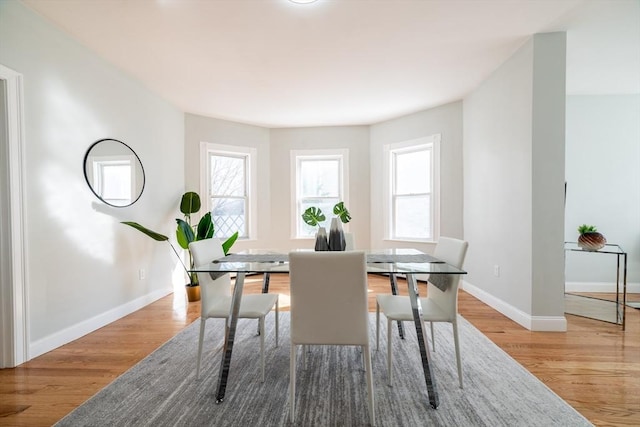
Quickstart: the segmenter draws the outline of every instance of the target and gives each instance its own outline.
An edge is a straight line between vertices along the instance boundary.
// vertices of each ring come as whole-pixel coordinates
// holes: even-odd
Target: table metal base
[[[432,367],[429,349],[427,343],[427,339],[422,318],[422,309],[420,304],[419,295],[416,278],[414,274],[407,274],[407,283],[418,341],[419,348],[424,375],[429,401],[431,405],[434,409],[438,407],[439,401],[435,377]],[[216,403],[222,403],[224,400],[227,382],[229,373],[241,299],[244,285],[245,273],[239,271],[236,277],[230,312],[230,316],[227,318],[225,330],[225,339],[219,371],[218,386],[216,397]],[[265,275],[263,286],[263,292],[268,290],[269,280],[269,276]],[[392,285],[395,281],[395,274],[393,278]],[[396,294],[397,292],[397,282],[396,284]]]
[[[432,367],[430,354],[426,334],[422,317],[422,312],[416,278],[414,274],[407,274],[407,281],[409,294],[419,347],[426,386],[430,404],[435,409],[439,406],[439,400],[435,376]]]
[[[236,277],[234,289],[232,296],[230,315],[226,320],[225,335],[225,340],[222,355],[222,359],[219,371],[218,388],[216,396],[216,403],[222,403],[224,399],[231,360],[234,342],[242,293],[244,284],[245,272],[238,272]]]

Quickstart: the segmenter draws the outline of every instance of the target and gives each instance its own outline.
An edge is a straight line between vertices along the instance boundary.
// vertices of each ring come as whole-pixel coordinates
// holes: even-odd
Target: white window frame
[[[314,237],[310,236],[304,236],[298,235],[299,224],[302,220],[301,216],[302,214],[300,201],[302,196],[300,195],[301,189],[299,167],[300,161],[306,159],[314,159],[318,160],[329,159],[336,159],[340,161],[339,192],[338,199],[344,202],[345,206],[349,207],[349,149],[325,149],[323,150],[291,150],[290,154],[291,198],[291,204],[290,211],[292,216],[291,227],[291,239],[310,239]],[[327,218],[331,218],[334,212],[323,212]],[[347,230],[347,224],[345,224],[345,230]]]
[[[425,137],[392,144],[383,145],[383,173],[386,181],[384,187],[384,239],[390,241],[415,242],[433,243],[437,241],[440,235],[440,146],[441,134],[436,134]],[[431,223],[432,234],[431,238],[415,238],[415,239],[404,237],[400,238],[393,236],[393,208],[394,210],[393,199],[394,171],[392,161],[392,157],[394,153],[408,152],[420,149],[422,147],[428,147],[432,150],[431,163],[431,211],[432,225]]]
[[[245,157],[246,171],[245,189],[247,200],[247,206],[245,222],[247,226],[247,236],[241,238],[244,240],[258,240],[257,217],[257,149],[252,147],[227,145],[207,142],[201,142],[200,147],[200,168],[201,172],[200,177],[200,190],[201,198],[206,199],[203,205],[202,213],[210,212],[212,208],[211,203],[211,197],[210,178],[211,174],[209,158],[211,154],[224,156]],[[222,238],[229,236],[218,236]]]

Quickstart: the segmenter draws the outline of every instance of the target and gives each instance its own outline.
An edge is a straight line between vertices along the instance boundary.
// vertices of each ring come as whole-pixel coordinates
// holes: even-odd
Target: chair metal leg
[[[302,345],[302,360],[303,370],[306,370],[306,359],[307,347],[306,345]]]
[[[291,343],[290,358],[290,391],[289,395],[290,415],[290,420],[293,424],[295,417],[295,394],[296,372],[295,373],[296,365],[296,345],[293,343]]]
[[[263,280],[262,293],[268,293],[269,284],[270,280],[270,273],[264,273],[263,276]],[[258,334],[260,334],[260,329],[258,325]]]
[[[391,333],[392,327],[392,321],[387,319],[387,351],[388,385],[392,387],[392,331]]]
[[[389,275],[392,294],[393,295],[398,295],[397,281],[397,277],[396,274],[392,273]],[[401,339],[405,338],[404,330],[402,321],[398,320],[397,323],[399,335]]]
[[[199,377],[199,372],[201,361],[202,352],[204,335],[206,323],[206,318],[201,318],[201,319],[198,348],[197,360],[196,375],[196,379],[200,378]]]
[[[276,301],[275,310],[275,329],[276,327],[275,333],[275,337],[276,347],[278,347],[279,343],[279,296]]]
[[[362,346],[362,352],[364,356],[365,360],[366,377],[368,390],[369,409],[370,419],[370,424],[375,427],[375,405],[373,385],[373,379],[371,359],[370,349],[369,346]]]
[[[380,308],[378,303],[376,301],[376,351],[379,350],[379,331],[380,313]]]
[[[265,372],[265,360],[264,347],[265,341],[264,334],[265,336],[264,330],[265,320],[264,316],[259,318],[260,337],[261,359],[261,382],[264,382]]]
[[[463,387],[463,380],[461,360],[461,356],[459,342],[458,330],[457,325],[457,321],[453,321],[452,323],[454,340],[456,356],[457,367],[459,379],[459,383],[461,390]]]

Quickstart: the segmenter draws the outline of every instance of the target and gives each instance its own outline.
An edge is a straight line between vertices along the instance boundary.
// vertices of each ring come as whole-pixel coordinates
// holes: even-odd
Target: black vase
[[[346,246],[346,240],[345,242],[344,232],[342,228],[342,224],[338,218],[333,218],[331,224],[328,243],[330,251],[344,251]]]
[[[318,231],[316,234],[315,248],[314,246],[315,251],[328,251],[329,247],[327,239],[326,231],[324,227],[319,227]]]

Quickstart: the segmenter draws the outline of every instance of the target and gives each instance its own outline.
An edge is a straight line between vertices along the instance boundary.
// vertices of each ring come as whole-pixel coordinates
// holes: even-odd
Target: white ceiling
[[[640,93],[640,0],[322,0],[302,6],[283,0],[25,0],[22,1],[85,45],[186,112],[271,127],[371,124],[463,98],[536,32],[567,31],[567,91],[572,94]]]

